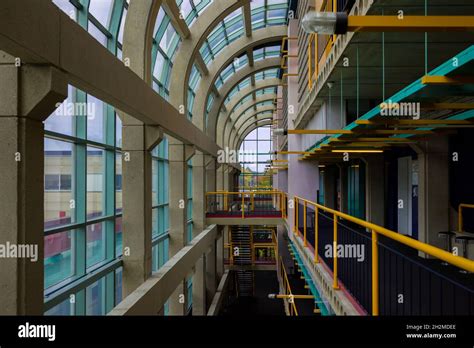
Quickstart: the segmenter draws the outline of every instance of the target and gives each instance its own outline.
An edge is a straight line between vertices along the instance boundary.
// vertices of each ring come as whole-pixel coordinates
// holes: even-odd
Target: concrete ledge
[[[207,316],[217,316],[219,313],[222,306],[223,302],[227,295],[229,282],[230,278],[230,271],[226,270],[223,275],[220,282],[216,293],[212,301],[211,305],[207,314]]]
[[[313,281],[317,287],[320,294],[323,300],[327,300],[327,304],[330,308],[329,309],[336,315],[360,316],[366,314],[361,309],[356,307],[353,303],[353,300],[343,290],[335,290],[333,287],[333,280],[332,275],[321,263],[315,264],[314,261],[314,255],[308,248],[303,247],[303,240],[298,236],[291,232],[287,232],[290,238],[298,252],[306,268],[310,274]]]
[[[155,273],[136,290],[128,296],[116,307],[108,314],[117,316],[128,315],[157,315],[166,302],[178,286],[191,271],[198,260],[209,248],[219,236],[220,233],[216,225],[213,225],[194,238],[190,245],[183,248],[164,265],[159,271]]]

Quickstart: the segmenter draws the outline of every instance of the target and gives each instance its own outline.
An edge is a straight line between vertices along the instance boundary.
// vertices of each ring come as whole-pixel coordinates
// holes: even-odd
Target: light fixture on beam
[[[302,26],[306,33],[314,33],[331,35],[336,34],[343,34],[347,33],[348,21],[348,17],[347,13],[343,12],[318,12],[312,11],[307,13],[304,17],[302,21]]]
[[[317,12],[311,11],[306,14],[302,21],[302,27],[308,33],[314,33],[326,35],[341,34],[345,34],[348,32],[451,32],[449,31],[459,32],[474,31],[474,16],[405,16],[401,19],[397,16],[373,15],[357,16],[349,15],[343,12]]]

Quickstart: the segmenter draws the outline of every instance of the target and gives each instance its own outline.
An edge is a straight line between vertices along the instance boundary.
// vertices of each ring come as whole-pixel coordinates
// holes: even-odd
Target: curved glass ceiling
[[[214,1],[212,0],[176,0],[176,3],[180,10],[182,16],[185,20],[186,23],[190,28],[202,11]]]
[[[166,99],[169,100],[169,86],[172,67],[173,66],[172,61],[178,49],[181,42],[181,39],[171,22],[170,18],[161,6],[155,23],[152,53],[152,58],[153,64],[152,68],[153,72],[153,86],[156,91]]]
[[[244,21],[242,9],[238,9],[225,18],[210,34],[200,49],[200,52],[206,64],[209,64],[224,48],[237,39],[244,35]],[[286,25],[289,6],[287,0],[252,0],[251,4],[252,30],[256,30],[270,26],[277,25]]]

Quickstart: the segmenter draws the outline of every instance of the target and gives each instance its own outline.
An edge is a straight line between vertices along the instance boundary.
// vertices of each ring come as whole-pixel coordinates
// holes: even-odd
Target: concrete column
[[[348,172],[347,165],[341,164],[339,165],[338,165],[340,176],[340,182],[341,188],[340,186],[341,193],[340,191],[341,197],[341,211],[345,213],[347,213],[348,209]]]
[[[419,240],[426,243],[442,248],[444,248],[444,241],[438,237],[438,232],[445,231],[449,229],[449,144],[447,136],[437,136],[423,143],[416,150],[418,154],[419,168],[418,225],[419,227]]]
[[[206,270],[205,255],[202,255],[196,264],[195,267],[193,279],[193,308],[192,315],[195,316],[206,315],[207,311],[206,290]]]
[[[30,257],[13,257],[0,259],[0,315],[43,315],[44,291],[44,127],[43,122],[56,108],[55,104],[63,101],[67,96],[67,83],[61,72],[48,66],[25,65],[17,68],[14,59],[0,51],[0,161],[2,168],[2,174],[0,182],[0,244],[6,246],[8,242],[13,247],[29,246]]]
[[[327,166],[324,171],[324,206],[335,209],[336,207],[336,203],[335,199],[336,195],[336,175],[337,167],[333,166]]]
[[[225,191],[229,191],[230,187],[229,180],[229,172],[230,168],[229,165],[224,165],[223,174],[223,188]]]
[[[217,170],[216,159],[212,158],[208,158],[206,165],[206,192],[214,192],[216,191],[217,179]]]
[[[193,199],[193,237],[195,237],[199,234],[204,230],[206,226],[205,215],[205,196],[206,174],[206,156],[202,153],[197,151],[192,160],[193,166],[193,185],[192,189]]]
[[[123,289],[125,297],[135,290],[151,276],[152,270],[152,162],[151,149],[162,140],[162,134],[158,128],[152,128],[144,125],[127,114],[120,114],[123,121],[123,151],[124,155],[123,166],[123,244],[124,248],[129,248],[130,253],[124,253],[123,282]]]
[[[217,274],[216,263],[216,242],[214,242],[206,254],[206,295],[208,303],[211,303],[216,291],[217,287],[216,274]]]
[[[216,189],[217,191],[222,190],[220,191],[224,190],[224,171],[225,165],[223,164],[218,164],[217,171],[216,176],[217,174],[216,183]]]
[[[381,226],[385,226],[385,170],[384,159],[382,155],[373,155],[371,156],[367,156],[364,160],[366,164],[366,219],[371,222]]]
[[[193,153],[193,149],[185,145],[178,140],[170,137],[169,142],[169,216],[170,227],[169,257],[173,256],[183,248],[186,244],[186,225],[187,219],[186,215],[187,207],[187,163]],[[170,298],[169,305],[169,315],[185,315],[186,311],[186,303],[182,300],[185,293],[185,282],[183,278],[183,282],[179,285]]]

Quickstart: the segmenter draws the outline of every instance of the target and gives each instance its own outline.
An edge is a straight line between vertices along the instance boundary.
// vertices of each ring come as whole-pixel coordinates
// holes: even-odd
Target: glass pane
[[[55,110],[55,112],[48,117],[45,122],[45,130],[68,135],[73,135],[73,122],[75,116],[81,113],[83,104],[74,103],[75,97],[75,88],[69,84],[68,89],[68,96],[66,100]],[[77,107],[81,107],[80,111]]]
[[[104,128],[105,117],[104,112],[105,104],[100,100],[91,95],[87,95],[87,104],[88,108],[87,119],[87,138],[90,140],[103,143],[105,140],[105,126]]]
[[[105,223],[98,223],[87,226],[86,239],[87,237],[87,247],[86,254],[87,258],[86,267],[88,268],[104,260],[106,256],[106,236]]]
[[[105,315],[105,278],[103,278],[86,288],[86,315]]]
[[[88,220],[102,216],[103,212],[104,198],[104,167],[104,150],[92,147],[88,147],[87,150],[87,216]]]
[[[123,179],[122,170],[122,154],[120,153],[116,153],[116,170],[115,193],[116,205],[115,203],[116,209],[116,213],[119,214],[121,213],[123,208],[122,197],[122,177]]]
[[[107,43],[108,41],[106,35],[96,27],[93,23],[89,21],[88,24],[88,31],[92,37],[94,37],[99,43],[105,47],[107,47]]]
[[[74,145],[66,142],[45,138],[45,189],[44,198],[45,228],[48,229],[69,224],[74,222],[74,206],[74,197],[73,188],[74,184],[73,175],[74,171],[73,152]]]
[[[73,315],[74,311],[74,304],[68,299],[66,300],[47,311],[45,313],[46,316],[68,316]]]
[[[44,279],[45,283],[44,285],[45,289],[57,284],[71,277],[75,274],[74,265],[74,254],[72,244],[73,246],[72,240],[74,231],[68,231],[66,232],[58,233],[51,235],[45,237],[44,243]]]
[[[90,2],[89,9],[89,13],[93,15],[104,27],[108,28],[111,16],[113,4],[114,0],[91,0]]]
[[[115,257],[117,257],[122,256],[123,252],[123,238],[122,221],[122,217],[117,217],[115,221],[115,244],[116,248],[115,253]]]

